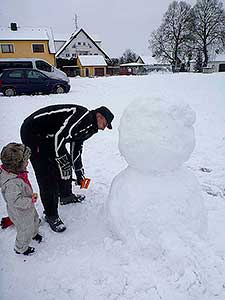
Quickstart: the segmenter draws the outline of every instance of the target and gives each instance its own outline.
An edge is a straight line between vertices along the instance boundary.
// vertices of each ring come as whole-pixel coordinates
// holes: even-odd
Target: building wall
[[[66,58],[68,59],[72,57],[76,57],[79,55],[104,55],[89,38],[81,31],[67,47],[62,52],[58,57],[62,58]]]
[[[89,76],[90,77],[94,77],[95,75],[95,69],[104,69],[103,77],[104,76],[106,76],[106,67],[104,66],[89,66],[85,67],[81,66],[79,59],[78,58],[77,65],[79,66],[80,70],[80,76],[82,77],[88,77],[88,76],[86,76],[87,72],[86,73],[86,69],[88,69]]]
[[[55,65],[55,54],[53,54],[49,53],[48,41],[1,41],[0,39],[0,45],[3,44],[13,44],[14,46],[14,53],[2,53],[1,48],[0,46],[0,58],[38,58],[43,59],[50,63],[50,64]],[[33,53],[32,46],[32,44],[44,44],[44,52],[42,53]]]

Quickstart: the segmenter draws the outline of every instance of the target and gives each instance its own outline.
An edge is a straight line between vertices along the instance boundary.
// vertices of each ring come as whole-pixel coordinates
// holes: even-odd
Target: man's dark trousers
[[[32,153],[30,159],[32,165],[34,170],[39,187],[41,200],[44,207],[45,212],[46,216],[51,217],[58,217],[58,203],[59,197],[66,197],[72,193],[72,180],[62,180],[60,174],[57,163],[54,158],[55,157],[54,142],[53,138],[47,138],[43,139],[30,133],[31,132],[29,128],[26,124],[23,124],[21,128],[21,139],[23,143],[31,148]]]

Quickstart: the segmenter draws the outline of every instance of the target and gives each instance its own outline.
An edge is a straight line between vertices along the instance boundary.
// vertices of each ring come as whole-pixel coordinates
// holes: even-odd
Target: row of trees
[[[180,68],[182,63],[189,63],[191,59],[202,60],[202,65],[207,66],[209,55],[216,52],[217,53],[223,52],[225,48],[225,13],[222,2],[218,0],[197,0],[196,4],[193,7],[184,1],[172,1],[163,17],[162,23],[159,28],[152,33],[149,42],[149,47],[157,60],[170,63],[175,68]]]

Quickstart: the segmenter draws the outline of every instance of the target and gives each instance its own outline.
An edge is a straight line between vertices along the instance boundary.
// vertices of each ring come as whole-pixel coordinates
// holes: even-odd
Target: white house
[[[144,65],[149,66],[158,65],[158,64],[154,57],[150,56],[139,56],[136,62],[139,63],[146,64]]]
[[[214,59],[210,59],[208,62],[208,63],[207,67],[212,69],[213,72],[225,72],[225,54],[217,54]]]
[[[139,56],[137,60],[136,61],[137,63],[144,64],[146,71],[169,71],[171,70],[171,66],[170,64],[162,63],[157,62],[155,58],[152,56]]]
[[[210,57],[206,68],[205,66],[203,69],[203,73],[221,72],[225,72],[225,54],[217,54],[215,55]],[[195,71],[196,60],[192,60],[190,63],[190,71],[193,72]]]
[[[81,28],[72,34],[70,37],[57,52],[56,55],[57,58],[62,58],[66,59],[77,58],[79,54],[80,55],[100,55],[104,57],[105,58],[109,58],[105,51],[101,48],[101,42],[98,38],[96,41]],[[58,40],[57,43],[63,42],[63,40]]]

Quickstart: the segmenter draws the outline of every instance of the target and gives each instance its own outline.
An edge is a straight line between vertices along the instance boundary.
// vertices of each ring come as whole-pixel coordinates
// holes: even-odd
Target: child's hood
[[[10,172],[5,171],[4,169],[0,168],[0,188],[2,188],[5,183],[10,180],[13,179],[17,178],[18,175]]]

